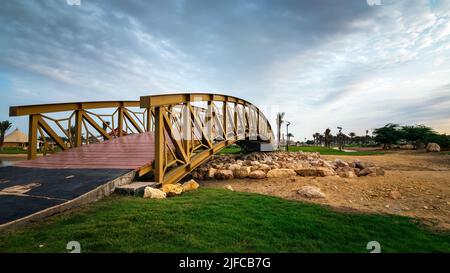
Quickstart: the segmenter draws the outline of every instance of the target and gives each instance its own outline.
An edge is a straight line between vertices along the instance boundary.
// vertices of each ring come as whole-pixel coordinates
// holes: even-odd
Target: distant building
[[[20,148],[25,149],[28,145],[28,136],[17,128],[14,131],[7,135],[6,135],[4,140],[3,147],[7,147]]]

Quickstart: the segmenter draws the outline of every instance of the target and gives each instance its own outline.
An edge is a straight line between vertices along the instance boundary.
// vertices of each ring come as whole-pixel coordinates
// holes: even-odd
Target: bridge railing
[[[153,169],[155,181],[163,183],[172,183],[177,181],[223,148],[240,140],[249,140],[265,142],[272,142],[274,136],[269,121],[259,109],[248,101],[231,96],[213,94],[193,93],[181,94],[159,95],[141,97],[140,106],[150,112],[154,113],[155,153],[155,159]]]
[[[35,159],[38,149],[44,153],[53,150],[52,146],[55,146],[62,150],[98,142],[135,133],[141,133],[151,130],[152,126],[152,120],[151,113],[145,109],[140,109],[140,101],[100,101],[96,102],[85,102],[14,106],[10,107],[10,116],[29,116],[28,145],[28,159]]]

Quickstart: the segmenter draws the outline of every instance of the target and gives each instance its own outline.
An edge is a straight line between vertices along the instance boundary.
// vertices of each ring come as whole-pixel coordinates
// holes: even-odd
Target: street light
[[[289,149],[289,131],[288,129],[290,124],[292,124],[288,121],[286,121],[286,140],[287,138],[286,146],[286,150],[288,153]]]

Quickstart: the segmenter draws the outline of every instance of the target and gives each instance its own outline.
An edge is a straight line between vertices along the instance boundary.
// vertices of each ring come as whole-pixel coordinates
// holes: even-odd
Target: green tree
[[[436,135],[436,132],[431,128],[424,125],[418,125],[414,126],[402,126],[401,129],[402,134],[402,138],[411,144],[414,145],[414,148],[417,148],[417,144],[420,143],[426,144],[428,139],[432,136]]]
[[[3,150],[4,139],[5,137],[6,131],[10,129],[12,125],[12,123],[7,120],[0,122],[0,150]]]
[[[350,139],[350,143],[352,144],[353,143],[353,139],[356,137],[356,133],[352,132],[349,133]]]
[[[375,136],[374,140],[378,143],[383,145],[383,149],[387,149],[391,144],[395,144],[396,143],[401,139],[403,134],[398,124],[388,123],[390,124],[386,124],[384,127],[373,129],[373,133]]]
[[[277,131],[278,144],[278,148],[280,148],[281,132],[281,127],[284,122],[284,118],[285,114],[284,112],[281,112],[277,114],[276,121],[278,132]]]
[[[450,135],[442,134],[430,134],[432,135],[427,135],[425,141],[424,139],[424,143],[428,143],[430,142],[437,143],[441,148],[445,149],[449,149],[450,147]]]

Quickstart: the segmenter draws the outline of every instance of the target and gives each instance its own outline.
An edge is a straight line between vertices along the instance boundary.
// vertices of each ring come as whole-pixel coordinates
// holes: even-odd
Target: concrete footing
[[[128,184],[117,187],[116,186],[115,193],[116,193],[124,195],[139,196],[143,196],[144,191],[147,186],[151,187],[155,187],[159,183],[155,182],[134,182],[129,184]]]

